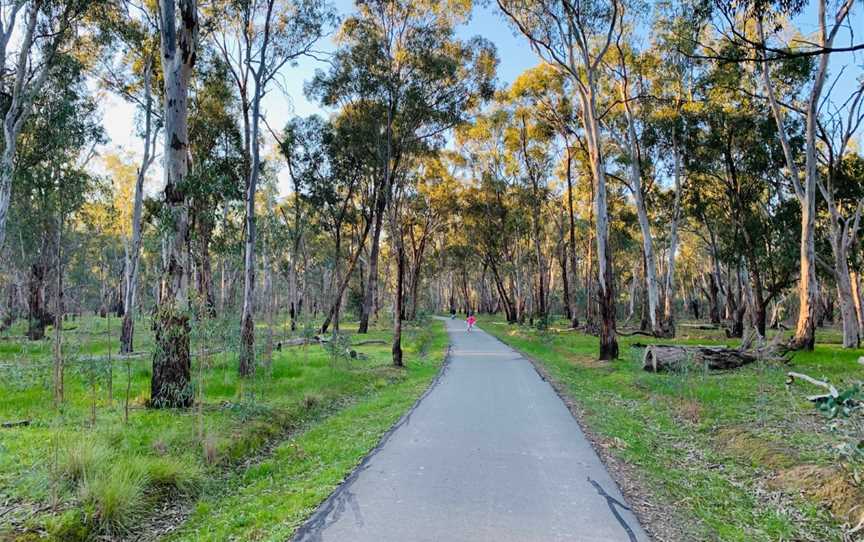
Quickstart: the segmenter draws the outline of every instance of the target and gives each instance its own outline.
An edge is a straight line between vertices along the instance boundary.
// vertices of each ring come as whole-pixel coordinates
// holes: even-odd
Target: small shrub
[[[352,341],[351,336],[345,333],[334,332],[331,337],[331,339],[323,344],[330,357],[331,363],[334,367],[340,361],[346,362],[350,360],[351,345]]]
[[[145,494],[149,482],[147,474],[134,462],[118,462],[109,470],[85,479],[80,490],[80,498],[89,522],[94,528],[110,537],[115,537],[127,533],[144,512],[147,502]]]

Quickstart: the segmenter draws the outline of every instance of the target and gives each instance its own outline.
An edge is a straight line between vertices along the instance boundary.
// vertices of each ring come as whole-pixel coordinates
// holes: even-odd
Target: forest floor
[[[202,408],[184,411],[147,409],[152,341],[147,321],[136,322],[136,347],[146,354],[132,358],[106,357],[118,350],[119,319],[84,317],[64,324],[66,368],[64,405],[55,409],[51,393],[51,340],[27,342],[19,325],[13,326],[0,341],[0,422],[13,426],[0,428],[0,540],[24,541],[45,539],[80,540],[95,537],[138,540],[284,540],[326,498],[430,384],[442,364],[449,341],[440,322],[409,325],[404,340],[407,370],[391,367],[389,331],[375,329],[361,339],[380,339],[383,344],[356,345],[357,359],[334,354],[318,344],[274,351],[271,365],[260,368],[253,379],[239,380],[235,347],[231,343],[236,321],[214,321],[205,329],[193,329],[192,350],[200,354],[193,360],[192,377],[203,394]],[[355,343],[356,323],[342,326]],[[283,340],[288,334],[280,326],[273,341]],[[266,327],[259,328],[258,344],[265,342]],[[129,417],[124,421],[128,387]]]
[[[856,361],[863,351],[842,349],[837,331],[819,329],[815,351],[795,353],[789,365],[761,362],[733,371],[708,373],[701,369],[668,374],[652,374],[641,370],[641,350],[633,343],[722,344],[737,346],[738,340],[725,338],[720,330],[705,330],[681,324],[675,341],[620,336],[621,358],[613,362],[597,362],[598,338],[566,329],[566,322],[555,322],[546,331],[508,324],[499,320],[481,317],[480,326],[532,359],[576,413],[645,526],[656,540],[776,541],[781,540],[857,540],[854,528],[864,517],[861,463],[846,462],[837,450],[852,435],[863,438],[861,421],[825,418],[805,397],[825,391],[797,381],[787,386],[787,371],[797,371],[841,386],[862,380],[864,368]]]

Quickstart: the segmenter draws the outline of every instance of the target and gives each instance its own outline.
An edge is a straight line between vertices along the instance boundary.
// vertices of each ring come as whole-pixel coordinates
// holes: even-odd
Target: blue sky
[[[459,35],[464,38],[480,35],[492,41],[498,50],[499,59],[498,80],[501,85],[509,84],[524,70],[537,64],[538,60],[522,37],[516,37],[492,3],[486,6],[477,6],[468,24],[459,28]],[[303,92],[303,84],[313,77],[316,69],[326,69],[326,64],[311,58],[300,59],[298,66],[285,68],[280,88],[273,87],[265,98],[263,105],[268,122],[274,129],[280,129],[294,115],[305,116],[317,113],[327,115],[318,104],[307,100]],[[105,126],[109,139],[106,149],[139,154],[142,149],[140,141],[135,135],[134,118],[134,108],[113,96],[105,94],[102,104]],[[335,0],[334,5],[341,15],[348,14],[354,9],[354,0]],[[335,48],[330,36],[316,48],[322,51],[331,51]],[[280,176],[280,192],[285,193],[288,184],[284,172]]]
[[[502,17],[493,1],[475,4],[475,11],[469,22],[459,29],[459,35],[465,38],[477,35],[487,38],[495,44],[499,58],[498,77],[499,85],[509,84],[524,70],[537,64],[538,60],[523,37],[514,35],[510,27]],[[315,113],[326,114],[317,104],[307,100],[303,92],[303,84],[312,77],[316,69],[325,69],[327,64],[310,58],[304,58],[294,67],[285,68],[280,88],[273,87],[265,98],[263,106],[269,125],[278,130],[294,115],[306,116]],[[140,140],[135,136],[133,107],[110,95],[104,95],[102,106],[106,130],[110,141],[106,148],[136,154],[141,152]],[[846,54],[832,56],[832,71],[837,72],[840,64],[849,64],[843,79],[835,89],[837,96],[845,98],[862,72],[863,54],[856,55]],[[795,26],[805,33],[816,31],[815,2],[811,2],[806,11],[795,20]],[[851,22],[851,28],[864,28],[864,10],[860,4],[855,6],[854,16]],[[354,0],[335,0],[335,5],[340,14],[350,13],[354,8]],[[317,48],[323,51],[332,51],[334,47],[332,40],[329,36]],[[849,43],[849,31],[844,31],[838,38],[838,46]],[[284,173],[280,177],[280,192],[285,193],[287,180]]]

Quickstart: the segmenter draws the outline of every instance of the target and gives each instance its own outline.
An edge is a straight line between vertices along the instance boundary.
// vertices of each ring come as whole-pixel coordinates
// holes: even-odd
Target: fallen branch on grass
[[[636,336],[638,335],[650,337],[655,337],[655,335],[649,332],[644,331],[640,330],[635,330],[637,331],[627,332],[620,331],[617,333],[621,336]]]
[[[794,382],[796,378],[809,383],[815,386],[820,387],[828,391],[828,394],[814,395],[807,396],[807,400],[813,402],[818,403],[830,398],[834,398],[835,399],[839,397],[839,391],[827,381],[818,380],[803,373],[789,372],[787,375],[787,386],[791,386]]]
[[[280,351],[282,347],[287,347],[302,346],[312,344],[326,344],[332,340],[328,337],[323,337],[316,336],[309,338],[300,338],[290,339],[277,343],[276,349]],[[386,345],[387,341],[380,339],[367,339],[352,344],[352,346],[374,345],[378,344],[382,345]]]
[[[29,426],[31,422],[30,420],[19,420],[21,421],[7,422],[0,423],[0,427],[5,428],[12,428],[16,427]]]
[[[369,339],[367,340],[363,340],[356,343],[353,343],[352,346],[356,346],[369,345],[375,344],[386,345],[387,341],[379,339]]]

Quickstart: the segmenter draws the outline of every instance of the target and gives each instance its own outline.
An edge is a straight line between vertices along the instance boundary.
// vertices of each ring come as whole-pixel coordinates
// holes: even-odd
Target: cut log
[[[759,358],[754,354],[740,350],[721,347],[697,347],[649,345],[645,350],[643,357],[643,369],[650,372],[660,372],[680,370],[688,365],[701,366],[711,370],[725,370],[734,369],[754,362]]]

